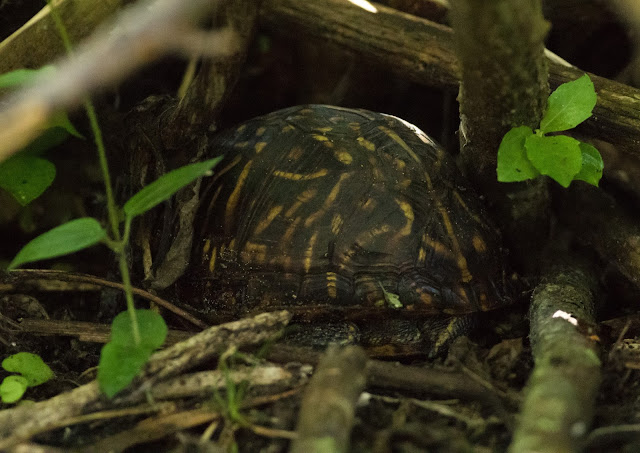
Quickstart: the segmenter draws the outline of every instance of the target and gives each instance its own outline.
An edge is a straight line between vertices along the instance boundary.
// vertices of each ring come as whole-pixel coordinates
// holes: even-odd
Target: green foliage
[[[533,165],[542,175],[547,175],[556,181],[564,187],[568,187],[576,174],[580,171],[582,164],[582,159],[579,141],[567,136],[551,136],[531,135],[525,139],[525,145],[527,156]]]
[[[102,348],[98,370],[98,380],[100,388],[105,395],[110,398],[129,385],[148,360],[153,351],[146,348],[136,347],[134,343],[129,347],[109,342]],[[120,314],[128,315],[127,311]]]
[[[110,398],[126,387],[139,372],[146,363],[153,352],[164,343],[168,330],[164,321],[158,313],[150,310],[136,310],[136,316],[140,330],[141,340],[140,344],[136,344],[132,330],[132,324],[128,312],[122,312],[113,319],[110,342],[102,348],[98,372],[98,380],[101,390]]]
[[[84,249],[101,241],[106,237],[106,233],[97,220],[89,218],[76,219],[54,228],[30,241],[21,249],[10,264],[8,269],[13,269],[25,263],[37,261],[56,257],[68,254]]]
[[[50,186],[54,179],[56,174],[56,169],[53,163],[47,160],[42,158],[20,153],[3,162],[0,166],[0,187],[4,189],[8,192],[23,206],[25,206],[38,197]]]
[[[51,75],[56,69],[52,66],[48,65],[35,70],[33,69],[19,69],[2,74],[0,74],[0,89],[14,88],[31,83],[37,78],[46,75]]]
[[[6,377],[0,384],[0,397],[3,403],[8,404],[14,403],[20,400],[26,391],[28,386],[27,379],[22,376],[16,375],[12,375]]]
[[[180,189],[211,170],[222,158],[218,157],[203,162],[187,165],[172,171],[164,175],[157,180],[145,187],[127,201],[124,206],[125,215],[129,217],[140,215],[164,201]]]
[[[6,377],[0,385],[0,397],[4,403],[14,403],[21,399],[27,388],[43,384],[55,376],[53,372],[38,355],[25,352],[20,352],[4,359],[1,366],[7,371],[20,374]]]
[[[498,151],[498,164],[497,169],[499,181],[508,182],[516,182],[534,178],[540,174],[527,157],[526,153],[525,142],[528,137],[533,135],[533,131],[528,126],[520,126],[510,130],[504,137]]]
[[[135,341],[130,313],[126,312],[121,313],[113,320],[111,341],[103,348],[99,366],[98,381],[103,392],[110,397],[127,386],[147,361],[149,357],[164,341],[167,331],[166,325],[158,313],[147,310],[136,310],[135,316],[140,333],[141,343]],[[24,246],[9,265],[9,270],[26,263],[60,256],[78,251],[102,241],[108,241],[107,234],[98,221],[92,218],[81,218],[69,222],[53,229],[37,237]],[[220,157],[200,163],[193,164],[174,170],[143,189],[131,198],[124,207],[128,223],[135,216],[143,213],[169,198],[178,190],[209,171],[220,161]],[[123,244],[111,244],[114,249],[119,250],[123,249]]]
[[[127,386],[148,360],[149,356],[164,342],[168,329],[161,316],[148,310],[135,310],[132,291],[125,253],[132,219],[167,199],[181,188],[208,172],[220,161],[222,157],[180,168],[169,173],[143,189],[125,204],[124,234],[121,240],[118,212],[113,197],[105,149],[93,104],[87,99],[85,107],[97,149],[104,179],[112,239],[95,219],[89,218],[76,219],[38,236],[21,249],[9,266],[10,270],[22,264],[68,254],[88,247],[102,241],[117,254],[124,285],[128,311],[120,314],[114,319],[111,340],[102,350],[98,378],[101,389],[110,397]],[[30,71],[21,71],[0,76],[0,88],[12,86],[32,80],[37,75]],[[54,5],[48,0],[55,24],[67,50],[71,54],[71,46],[66,29]],[[80,136],[65,115],[56,115],[51,123],[57,129],[64,129],[67,133]],[[7,384],[11,399],[15,397],[19,382],[14,379]],[[32,148],[28,155],[37,157],[47,143],[40,143]],[[14,178],[24,185],[26,175],[19,175]]]
[[[214,388],[214,399],[219,408],[224,414],[224,416],[232,422],[243,426],[247,426],[248,422],[242,414],[241,409],[242,403],[248,390],[249,382],[244,380],[238,384],[234,383],[230,370],[236,367],[236,359],[240,357],[235,347],[232,347],[220,356],[218,363],[218,368],[225,378],[225,386],[226,398],[223,398],[219,391]]]
[[[168,331],[167,327],[162,318],[157,312],[146,309],[138,309],[136,312],[137,321],[143,338],[139,347],[155,350],[161,346],[164,342]],[[112,322],[111,331],[111,342],[121,346],[131,346],[135,341],[132,334],[130,319],[125,311],[116,316]]]
[[[502,182],[517,182],[535,178],[541,174],[549,176],[565,188],[574,180],[581,180],[593,185],[597,186],[602,176],[603,162],[599,152],[593,146],[563,135],[546,136],[546,133],[564,131],[574,127],[590,117],[597,100],[594,88],[589,76],[586,74],[577,80],[563,84],[549,96],[547,109],[538,130],[534,131],[526,126],[515,127],[505,134],[499,148],[497,170],[498,180]]]
[[[64,142],[71,135],[82,138],[82,136],[72,124],[65,112],[59,112],[52,117],[46,130],[20,153],[4,162],[0,163],[0,187],[10,193],[22,206],[26,206],[43,193],[53,182],[56,173],[55,166],[49,161],[39,156],[45,151]],[[0,75],[0,89],[13,88],[30,83],[39,77],[56,71],[52,66],[45,66],[37,70],[21,69]]]
[[[587,74],[573,81],[561,85],[549,96],[547,110],[540,124],[540,130],[544,133],[564,131],[575,127],[590,117],[597,101],[597,96],[592,82]]]

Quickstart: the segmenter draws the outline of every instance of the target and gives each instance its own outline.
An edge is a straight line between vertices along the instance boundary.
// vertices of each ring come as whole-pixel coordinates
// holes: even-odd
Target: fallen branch
[[[595,322],[593,292],[596,279],[585,270],[576,266],[562,265],[549,267],[546,272],[546,277],[534,292],[530,309],[532,350],[535,361],[535,367],[525,390],[525,399],[518,424],[509,451],[513,453],[526,452],[570,452],[579,451],[579,445],[586,435],[594,412],[595,400],[601,379],[600,360],[594,330]]]
[[[355,408],[358,397],[364,389],[366,382],[366,372],[367,356],[361,348],[352,346],[341,349],[334,345],[329,347],[326,353],[322,358],[304,394],[298,419],[297,431],[298,437],[294,439],[290,451],[294,453],[319,452],[329,451],[338,453],[348,451],[350,444],[349,440],[355,417]]]
[[[156,383],[171,378],[216,356],[225,351],[231,345],[239,346],[259,344],[272,338],[288,323],[290,316],[286,311],[267,313],[210,328],[192,337],[165,350],[155,353],[140,374],[129,387],[112,400],[107,400],[101,393],[96,381],[50,399],[27,406],[21,406],[0,412],[0,451],[27,440],[34,434],[45,431],[51,426],[57,426],[60,420],[95,411],[135,404],[145,400],[146,391],[152,388]]]

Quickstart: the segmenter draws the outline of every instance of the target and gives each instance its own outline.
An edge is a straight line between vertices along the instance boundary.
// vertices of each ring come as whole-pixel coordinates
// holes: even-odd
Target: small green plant
[[[505,182],[517,182],[535,178],[542,174],[550,177],[566,188],[575,180],[582,180],[597,187],[602,176],[603,168],[602,156],[594,146],[564,135],[547,135],[548,133],[564,131],[575,127],[590,117],[597,100],[597,96],[590,77],[586,74],[576,80],[560,85],[549,97],[546,112],[540,123],[540,128],[535,131],[526,126],[515,127],[505,134],[499,148],[497,169],[498,181]]]
[[[110,342],[103,347],[99,364],[98,379],[101,389],[107,396],[111,397],[128,385],[155,350],[163,344],[167,333],[167,328],[161,316],[151,310],[136,310],[134,306],[125,254],[124,250],[129,239],[132,220],[167,199],[178,190],[211,170],[219,162],[221,156],[201,163],[187,165],[166,174],[134,195],[124,206],[124,229],[121,239],[113,239],[95,218],[82,218],[73,220],[57,227],[33,239],[20,250],[9,265],[10,270],[27,263],[57,257],[78,251],[99,243],[104,243],[118,255],[121,273],[125,283],[128,311],[120,314],[113,320]]]
[[[149,310],[135,310],[132,288],[126,256],[126,251],[133,219],[146,212],[167,199],[180,189],[211,170],[223,157],[218,157],[207,161],[188,165],[169,172],[131,197],[120,210],[117,206],[113,194],[104,143],[93,104],[87,99],[84,105],[89,121],[97,150],[104,181],[107,204],[108,228],[104,228],[95,218],[80,218],[59,226],[35,238],[23,247],[8,266],[10,270],[27,263],[56,257],[75,252],[99,243],[107,245],[116,255],[125,290],[127,311],[116,316],[113,322],[110,340],[102,349],[98,373],[98,382],[102,391],[110,398],[126,387],[143,367],[152,353],[163,344],[167,333],[167,327],[161,316]],[[48,0],[53,18],[67,52],[71,55],[71,44],[65,27],[54,5]]]
[[[231,370],[236,368],[236,359],[245,357],[238,353],[235,347],[232,347],[221,355],[218,362],[218,368],[225,378],[225,385],[226,399],[222,396],[218,390],[214,388],[214,398],[217,405],[227,419],[236,424],[242,426],[247,426],[248,422],[241,412],[241,406],[249,386],[249,382],[245,380],[236,385],[231,375]]]
[[[6,371],[19,374],[7,376],[0,384],[0,397],[3,403],[10,404],[17,402],[21,399],[28,387],[33,387],[44,383],[54,377],[54,374],[48,365],[38,355],[25,352],[21,352],[5,358],[2,362],[2,366]]]
[[[47,129],[27,147],[14,156],[0,164],[0,187],[9,193],[24,207],[42,194],[51,184],[55,178],[56,169],[53,163],[42,157],[43,153],[49,149],[62,143],[71,135],[83,138],[70,121],[65,112],[59,112],[49,121]],[[21,69],[0,75],[0,89],[13,88],[27,84],[39,77],[56,71],[52,66],[46,66],[37,70]]]

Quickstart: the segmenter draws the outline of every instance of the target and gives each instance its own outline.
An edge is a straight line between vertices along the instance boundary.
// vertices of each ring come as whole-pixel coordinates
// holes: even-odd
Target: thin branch
[[[219,1],[197,0],[186,2],[179,0],[146,0],[123,12],[115,24],[94,35],[86,44],[80,47],[75,57],[61,62],[55,75],[41,77],[31,86],[10,96],[0,114],[0,161],[4,159],[37,136],[53,113],[60,110],[72,109],[82,103],[86,95],[115,83],[142,66],[170,52],[187,54],[192,57],[193,45],[192,40],[188,40],[188,48],[183,48],[184,40],[179,38],[185,34],[192,36],[197,19],[218,5]],[[216,57],[232,55],[236,51],[235,34],[227,28],[210,32],[207,57]]]

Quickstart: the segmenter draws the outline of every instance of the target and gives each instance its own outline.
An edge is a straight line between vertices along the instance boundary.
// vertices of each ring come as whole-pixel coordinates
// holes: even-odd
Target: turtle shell
[[[491,224],[478,196],[468,189],[452,158],[416,127],[396,117],[368,111],[321,105],[291,107],[257,118],[216,136],[211,143],[210,154],[225,156],[212,177],[203,182],[202,211],[196,237],[202,240],[196,244],[198,278],[209,301],[220,300],[239,308],[320,304],[337,307],[368,307],[376,310],[455,314],[490,310],[505,303],[504,261],[499,232]]]

